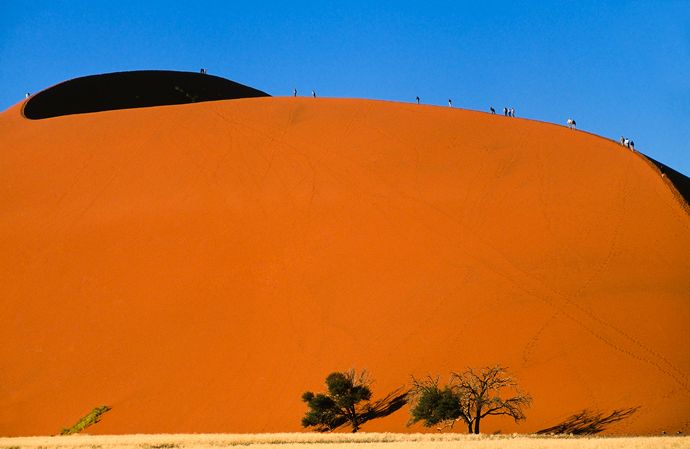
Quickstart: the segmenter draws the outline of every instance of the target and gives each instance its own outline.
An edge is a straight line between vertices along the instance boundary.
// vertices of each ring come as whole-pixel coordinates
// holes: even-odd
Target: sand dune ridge
[[[4,294],[0,312],[0,436],[50,435],[73,423],[98,404],[113,407],[88,433],[243,433],[300,431],[301,393],[318,390],[328,372],[362,366],[372,372],[376,400],[418,376],[498,363],[510,367],[535,400],[522,425],[498,418],[485,420],[482,432],[532,432],[557,425],[585,408],[602,412],[639,407],[633,415],[606,428],[605,433],[690,432],[690,358],[687,354],[690,280],[690,217],[674,186],[640,155],[614,142],[562,126],[459,109],[356,99],[262,97],[89,113],[34,120],[23,118],[20,104],[0,114],[2,188],[0,192],[0,286]],[[365,425],[363,431],[411,432],[405,409]]]

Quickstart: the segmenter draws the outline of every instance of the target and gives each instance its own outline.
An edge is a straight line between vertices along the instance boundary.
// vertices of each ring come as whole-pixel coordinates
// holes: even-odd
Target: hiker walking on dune
[[[315,97],[315,93],[316,92],[312,91],[312,96]]]
[[[416,100],[417,104],[419,104],[420,100],[420,99],[417,95]]]
[[[514,113],[515,113],[513,108],[511,108],[510,113],[511,117],[515,117]]]
[[[624,145],[624,138],[622,135],[620,139],[620,144],[623,145]]]
[[[294,96],[296,97],[297,91],[296,87],[293,91]]]
[[[504,116],[507,116],[508,115],[507,112],[508,111],[507,108],[504,107]]]
[[[448,101],[449,103],[449,107],[452,107],[452,102],[450,98]]]
[[[490,110],[491,114],[495,115],[495,109],[492,107],[490,107]]]
[[[630,139],[629,148],[632,150],[634,150],[634,142],[631,140]]]

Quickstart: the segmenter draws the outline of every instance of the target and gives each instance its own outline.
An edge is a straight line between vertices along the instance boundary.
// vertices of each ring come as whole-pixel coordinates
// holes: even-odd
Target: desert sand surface
[[[372,373],[375,400],[399,388],[415,377],[497,364],[509,367],[534,400],[525,422],[489,417],[482,422],[482,433],[529,433],[553,426],[586,409],[604,413],[635,408],[633,415],[606,428],[604,434],[690,433],[690,213],[682,197],[651,161],[615,142],[563,126],[460,109],[355,99],[267,97],[78,114],[31,121],[22,115],[23,102],[0,113],[0,436],[55,435],[101,404],[112,407],[88,434],[298,432],[306,406],[299,399],[305,390],[320,391],[329,372],[364,367]],[[389,416],[363,424],[364,432],[423,432],[421,425],[406,428],[407,406]]]

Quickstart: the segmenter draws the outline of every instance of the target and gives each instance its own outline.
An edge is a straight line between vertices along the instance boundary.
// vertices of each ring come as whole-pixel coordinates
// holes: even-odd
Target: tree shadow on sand
[[[407,403],[407,396],[408,392],[403,386],[379,400],[363,407],[359,415],[359,426],[371,420],[388,416],[400,409]],[[349,421],[343,416],[337,418],[332,422],[332,426],[330,430],[334,430],[349,424]],[[328,431],[328,429],[324,429],[320,431]]]
[[[403,387],[402,387],[386,395],[385,397],[367,406],[362,415],[362,423],[378,418],[386,417],[403,407],[407,402],[408,391]]]
[[[534,432],[537,434],[562,434],[585,435],[593,435],[602,432],[611,424],[621,421],[630,417],[640,408],[638,406],[633,408],[615,410],[608,415],[594,411],[586,409],[570,417],[565,421],[553,427]]]

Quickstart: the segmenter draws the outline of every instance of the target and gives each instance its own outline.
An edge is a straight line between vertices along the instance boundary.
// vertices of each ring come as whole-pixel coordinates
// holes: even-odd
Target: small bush
[[[63,428],[60,435],[69,435],[77,433],[98,422],[101,415],[111,409],[107,406],[101,406],[93,409],[90,413],[80,420],[70,428]]]

